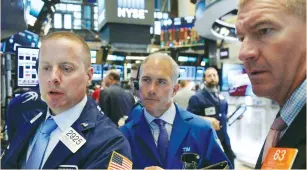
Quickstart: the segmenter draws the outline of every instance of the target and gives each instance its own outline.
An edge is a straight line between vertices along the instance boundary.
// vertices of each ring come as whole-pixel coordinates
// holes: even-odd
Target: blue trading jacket
[[[99,108],[95,101],[88,97],[87,103],[83,109],[80,116],[77,120],[71,127],[83,137],[86,139],[86,142],[77,152],[73,153],[60,141],[59,142],[51,153],[43,167],[43,169],[54,169],[58,168],[62,165],[75,166],[81,169],[105,169],[109,166],[109,161],[113,151],[115,151],[125,156],[131,160],[131,153],[129,144],[127,140],[115,126],[113,122],[98,109]],[[11,114],[8,116],[15,115],[14,119],[18,120],[18,123],[14,125],[13,130],[10,126],[13,124],[8,124],[11,132],[9,149],[4,153],[4,157],[1,159],[2,169],[21,169],[29,145],[29,143],[35,134],[37,129],[44,119],[47,111],[47,107],[41,107],[43,111],[35,109],[31,111],[12,113],[12,109],[16,107],[27,107],[22,104],[31,104],[31,102],[24,103],[15,101],[11,105]],[[42,114],[34,121],[34,117],[42,112]]]
[[[131,147],[133,164],[133,169],[142,169],[151,166],[159,166],[166,169],[183,169],[183,164],[181,161],[181,155],[184,153],[196,153],[201,157],[197,168],[202,168],[206,166],[226,160],[229,162],[218,143],[216,134],[209,123],[200,117],[180,108],[176,104],[176,114],[169,143],[167,159],[167,163],[165,167],[163,167],[149,126],[145,118],[144,113],[138,118],[131,121],[127,124],[121,127],[121,130],[129,141]]]

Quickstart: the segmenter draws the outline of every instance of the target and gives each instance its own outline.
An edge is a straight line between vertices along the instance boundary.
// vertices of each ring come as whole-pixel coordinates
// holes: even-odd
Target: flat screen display
[[[205,69],[205,67],[197,67],[196,74],[196,80],[199,81],[203,81],[203,77]]]
[[[17,86],[20,87],[34,87],[38,85],[38,77],[36,65],[36,62],[39,55],[39,50],[38,48],[24,47],[17,47]]]
[[[91,64],[91,65],[93,68],[94,72],[92,80],[101,80],[102,78],[102,74],[103,70],[102,69],[102,65],[100,64]]]
[[[195,80],[196,72],[196,67],[194,66],[179,66],[180,68],[180,75],[179,80]]]
[[[121,80],[124,80],[124,66],[122,65],[115,65],[115,69],[120,72],[120,76]]]
[[[252,91],[252,88],[251,83],[245,70],[243,66],[243,64],[223,64],[222,71],[222,91],[228,91],[231,96],[250,96],[254,95]]]
[[[195,63],[197,59],[197,57],[187,56],[179,56],[178,59],[179,62],[190,62]]]
[[[107,57],[107,61],[124,61],[125,60],[125,56],[113,55],[108,55]]]
[[[30,3],[30,8],[29,15],[27,15],[27,23],[32,26],[34,26],[35,23],[44,5],[44,2],[41,0],[31,0]]]
[[[97,51],[95,50],[90,50],[91,58],[91,63],[96,63],[97,53]]]

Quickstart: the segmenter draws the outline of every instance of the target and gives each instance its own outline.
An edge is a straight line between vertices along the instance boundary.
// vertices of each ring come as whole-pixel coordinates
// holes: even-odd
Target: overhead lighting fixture
[[[144,60],[147,58],[144,56],[126,56],[126,60]]]

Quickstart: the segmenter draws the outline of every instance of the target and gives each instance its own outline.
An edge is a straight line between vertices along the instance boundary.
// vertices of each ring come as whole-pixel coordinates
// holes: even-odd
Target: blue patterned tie
[[[161,157],[162,161],[164,165],[165,166],[167,154],[168,148],[168,142],[169,142],[168,138],[168,134],[166,128],[165,129],[165,124],[166,122],[160,119],[155,119],[154,122],[159,126],[159,130],[160,132],[158,137],[157,148]]]
[[[52,119],[49,117],[45,122],[39,133],[39,135],[36,141],[28,159],[25,166],[25,169],[39,169],[42,163],[43,157],[48,144],[51,132],[56,129],[57,126],[53,119]]]

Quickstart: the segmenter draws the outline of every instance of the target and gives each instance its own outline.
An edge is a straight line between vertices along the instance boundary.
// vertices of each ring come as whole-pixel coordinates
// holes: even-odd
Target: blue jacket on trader
[[[143,107],[140,103],[136,103],[134,107],[133,107],[131,112],[129,113],[128,118],[125,122],[126,123],[130,122],[132,120],[138,120],[139,118],[142,114]]]
[[[214,96],[214,94],[210,92],[205,88],[204,89],[198,92],[193,96],[190,98],[189,103],[187,110],[197,115],[202,116],[206,116],[216,118],[219,122],[220,120],[221,129],[217,131],[216,132],[219,138],[225,152],[231,162],[234,163],[234,155],[231,148],[230,139],[227,132],[227,119],[228,105],[226,101],[223,96],[219,95],[220,96]],[[214,111],[211,110],[214,108]]]
[[[151,166],[158,166],[168,169],[183,169],[183,164],[181,161],[181,157],[183,153],[196,153],[201,157],[197,167],[200,168],[213,164],[227,160],[229,162],[218,143],[216,133],[209,123],[200,117],[180,108],[176,104],[176,115],[174,121],[169,143],[166,166],[164,167],[163,166],[148,123],[144,115],[144,110],[138,119],[134,119],[127,124],[121,127],[121,130],[128,140],[130,144],[132,153],[133,169],[142,169]]]
[[[47,106],[47,104],[43,101],[41,99],[39,92],[32,90],[34,91],[31,91],[25,92],[14,98],[10,101],[6,114],[6,122],[8,135],[8,139],[10,140],[16,131],[18,127],[19,126],[24,123],[25,120],[29,121],[25,115],[33,114],[33,117],[38,113],[44,110]]]
[[[77,167],[80,169],[107,169],[113,150],[123,155],[131,160],[131,152],[129,144],[127,140],[116,127],[112,121],[100,111],[96,102],[89,97],[87,97],[87,102],[81,113],[80,117],[75,121],[71,127],[83,137],[87,141],[80,149],[73,153],[60,141],[55,147],[44,164],[43,169],[54,169],[65,166],[73,169]],[[20,169],[24,163],[29,144],[36,132],[38,127],[45,119],[47,111],[47,107],[43,108],[43,110],[37,109],[34,106],[32,111],[23,112],[15,113],[14,115],[19,122],[10,140],[10,144],[3,157],[1,160],[2,165],[2,169]],[[24,104],[31,104],[31,101],[19,104],[11,107],[25,107]]]

